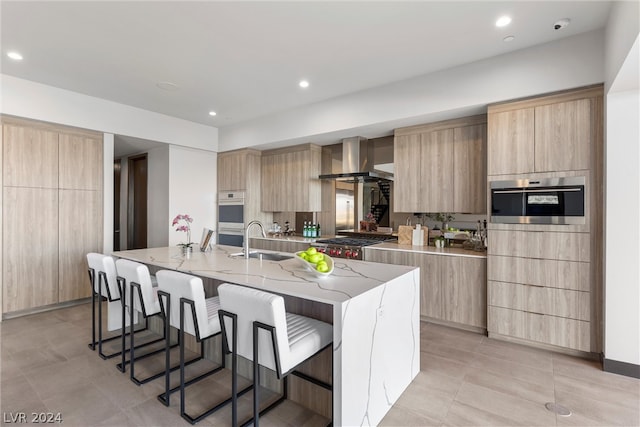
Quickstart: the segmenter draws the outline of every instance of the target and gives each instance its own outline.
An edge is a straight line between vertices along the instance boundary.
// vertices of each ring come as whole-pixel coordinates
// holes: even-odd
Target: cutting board
[[[412,236],[414,228],[413,226],[404,226],[400,225],[398,231],[398,244],[403,245],[412,245]],[[423,239],[424,246],[428,246],[428,236],[429,238],[428,228],[423,226],[422,229],[424,234]]]

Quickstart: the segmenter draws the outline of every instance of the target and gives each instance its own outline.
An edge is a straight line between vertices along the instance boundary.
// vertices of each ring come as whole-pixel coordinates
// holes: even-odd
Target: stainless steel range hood
[[[373,162],[373,146],[366,138],[360,137],[351,137],[342,140],[342,173],[328,174],[320,175],[319,179],[336,180],[350,183],[373,182],[381,180],[393,181],[393,174],[382,170],[376,169]]]

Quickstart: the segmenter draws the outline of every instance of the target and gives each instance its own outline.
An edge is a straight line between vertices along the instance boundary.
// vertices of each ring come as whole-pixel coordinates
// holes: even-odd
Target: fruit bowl
[[[322,254],[327,265],[329,269],[325,272],[323,272],[316,270],[316,264],[307,261],[300,257],[300,254],[306,251],[299,251],[295,253],[295,258],[301,263],[310,271],[319,277],[324,277],[328,276],[333,272],[334,268],[334,262],[332,258],[325,254]]]

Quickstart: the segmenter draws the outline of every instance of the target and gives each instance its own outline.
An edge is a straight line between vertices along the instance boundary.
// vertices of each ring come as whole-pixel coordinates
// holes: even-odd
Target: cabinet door
[[[4,167],[3,186],[9,186],[51,188],[58,188],[58,133],[52,131],[15,125],[5,124],[3,128],[3,147]]]
[[[396,136],[394,140],[394,212],[417,212],[421,211],[419,205],[423,188],[423,181],[420,176],[420,172],[423,167],[428,167],[428,164],[423,162],[421,150],[421,134]]]
[[[443,292],[444,285],[443,280],[443,270],[444,264],[441,256],[436,256],[417,254],[412,254],[415,258],[415,265],[419,265],[421,270],[420,277],[421,275],[421,315],[437,319],[444,319]]]
[[[313,146],[306,148],[295,148],[291,151],[280,152],[272,154],[263,154],[261,162],[262,168],[262,195],[261,202],[262,210],[268,212],[308,212],[321,210],[321,190],[319,177],[320,173],[321,152],[320,147]]]
[[[487,328],[486,310],[487,306],[486,259],[451,256],[439,256],[442,267],[442,271],[444,318],[449,321],[483,328]]]
[[[102,203],[101,192],[82,190],[59,190],[59,245],[58,294],[59,302],[67,301],[90,297],[91,293],[87,275],[86,254],[90,252],[102,252]]]
[[[103,166],[103,144],[101,140],[87,136],[61,133],[59,139],[59,188],[64,189],[75,189],[92,190],[96,191],[102,189]]]
[[[453,180],[454,169],[453,150],[454,144],[453,129],[446,129],[422,134],[421,147],[421,171],[420,178],[424,185],[424,189],[419,198],[417,212],[453,212],[454,207],[453,200],[454,185]]]
[[[486,182],[487,178],[486,165],[486,124],[468,126],[454,129],[453,160],[453,179],[454,183],[453,194],[453,212],[476,213],[486,214]]]
[[[538,172],[577,170],[589,169],[591,140],[591,101],[587,99],[578,100],[535,107],[535,169]]]
[[[560,260],[525,258],[490,255],[488,259],[488,279],[497,281],[539,286],[586,291],[590,291],[589,277],[590,273],[590,264],[585,262],[565,261]]]
[[[246,166],[246,158],[247,154],[244,152],[239,152],[227,154],[223,153],[218,155],[218,170],[217,174],[218,178],[218,191],[225,191],[246,190],[246,177],[247,173]]]
[[[3,194],[3,261],[2,269],[3,279],[3,312],[12,312],[57,303],[58,299],[58,189],[5,187]]]
[[[534,172],[534,108],[527,108],[515,110],[488,114],[488,175],[517,174]]]

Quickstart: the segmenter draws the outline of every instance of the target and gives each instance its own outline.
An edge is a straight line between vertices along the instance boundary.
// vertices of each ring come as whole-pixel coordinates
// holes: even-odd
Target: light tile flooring
[[[603,372],[599,363],[494,340],[480,335],[426,323],[421,323],[421,372],[380,424],[387,426],[596,426],[640,426],[640,380]],[[158,402],[156,396],[163,391],[162,379],[139,387],[115,369],[116,359],[104,361],[86,347],[90,336],[90,304],[0,322],[0,410],[3,424],[11,424],[11,415],[21,412],[60,412],[66,426],[167,426],[189,425],[178,416],[179,397],[175,396],[169,409]],[[325,425],[327,420],[287,401],[261,419],[263,426]],[[215,399],[210,390],[227,391],[229,381],[224,374],[215,376],[200,385],[203,391],[193,390],[188,397],[194,401],[193,411],[207,399]],[[197,424],[208,426],[230,425],[230,408],[225,408]],[[571,409],[571,417],[558,416],[544,408],[545,402],[555,402]],[[251,404],[250,393],[240,403],[241,412],[248,413]]]

